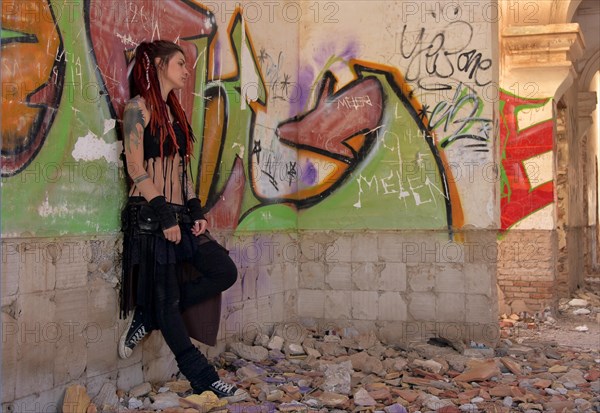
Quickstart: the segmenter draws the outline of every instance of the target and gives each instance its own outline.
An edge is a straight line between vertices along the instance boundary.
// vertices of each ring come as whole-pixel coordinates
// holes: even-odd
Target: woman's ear
[[[154,63],[156,68],[160,68],[162,64],[162,59],[159,57],[155,57],[154,59]]]

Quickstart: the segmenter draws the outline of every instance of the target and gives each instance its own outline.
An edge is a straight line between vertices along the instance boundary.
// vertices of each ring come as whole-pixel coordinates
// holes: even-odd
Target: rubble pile
[[[296,324],[278,326],[271,335],[259,335],[251,342],[232,342],[215,363],[223,380],[235,383],[249,392],[247,400],[230,404],[209,392],[192,396],[189,383],[182,379],[160,384],[143,383],[126,393],[109,384],[92,401],[78,393],[67,400],[82,400],[87,406],[71,406],[63,412],[132,412],[196,413],[345,412],[421,413],[484,412],[600,412],[600,355],[597,348],[583,349],[560,347],[555,343],[502,338],[495,350],[476,343],[453,343],[441,338],[405,346],[384,346],[373,333],[362,334],[351,328],[319,334]],[[284,333],[290,328],[297,332],[291,338]]]

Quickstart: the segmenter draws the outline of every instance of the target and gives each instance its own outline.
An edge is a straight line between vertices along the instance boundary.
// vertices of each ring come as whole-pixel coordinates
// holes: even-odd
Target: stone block
[[[407,277],[406,264],[397,262],[386,262],[384,267],[381,272],[377,287],[378,291],[400,291],[398,292],[406,291],[407,283]]]
[[[447,234],[443,233],[417,232],[412,231],[403,234],[403,238],[399,245],[402,256],[402,262],[409,264],[415,264],[422,265],[427,263],[431,264],[441,262],[441,244],[447,241]]]
[[[273,262],[278,263],[291,262],[296,263],[299,255],[298,238],[297,233],[283,232],[272,233],[272,241],[274,244],[274,250],[275,254]]]
[[[328,291],[325,296],[324,313],[325,319],[348,319],[352,317],[352,310],[351,306],[352,300],[352,296],[350,291]]]
[[[374,291],[378,290],[379,281],[381,272],[385,266],[385,263],[365,262],[359,263],[352,263],[352,277],[353,289],[364,291]]]
[[[302,257],[300,244],[298,239],[290,239],[290,240],[281,244],[277,246],[278,250],[278,255],[276,263],[290,263],[296,265],[300,262]]]
[[[54,361],[56,353],[56,330],[54,292],[44,293],[21,294],[16,302],[18,318],[17,323],[19,334],[18,339],[18,360],[16,371],[16,385],[15,398],[19,399],[28,395],[38,392],[44,392],[53,388],[54,376]]]
[[[258,319],[258,300],[248,300],[243,303],[242,316],[242,331],[248,324],[248,326],[256,323]],[[241,330],[239,333],[241,334]]]
[[[2,249],[2,256],[1,271],[2,277],[0,277],[0,292],[3,298],[15,295],[19,291],[20,265],[19,242],[9,240],[7,241],[2,241],[1,245]]]
[[[2,389],[1,399],[3,403],[11,401],[15,399],[15,392],[18,350],[19,342],[19,332],[17,320],[4,312],[0,313],[1,319],[2,337],[1,356],[2,360],[1,377],[1,391]]]
[[[116,384],[119,370],[114,371],[102,374],[92,377],[88,377],[87,380],[86,388],[89,396],[92,398],[96,397],[107,383],[112,383]]]
[[[86,371],[87,377],[91,377],[117,369],[118,351],[117,352],[118,334],[118,330],[115,324],[105,328],[91,319],[82,332],[87,342],[87,366]]]
[[[56,282],[56,266],[53,261],[53,257],[55,248],[53,243],[40,241],[29,241],[19,243],[20,258],[19,267],[19,293],[24,294],[54,290]]]
[[[83,243],[74,240],[61,243],[60,246],[62,253],[60,257],[56,262],[56,289],[69,289],[82,287],[86,286],[88,279],[88,264],[89,259],[88,254],[81,253],[84,247]]]
[[[141,364],[136,364],[123,369],[118,370],[117,383],[117,388],[127,391],[133,387],[142,383],[145,381],[144,377],[144,373]]]
[[[378,315],[378,293],[374,291],[352,291],[352,317],[359,320],[376,320]]]
[[[230,340],[236,338],[239,333],[241,332],[243,324],[243,316],[242,305],[240,302],[238,305],[227,307],[222,313],[221,319],[222,319],[218,337],[219,340]]]
[[[496,297],[492,296],[469,294],[466,298],[466,321],[470,323],[495,324],[497,319],[497,304]]]
[[[402,235],[397,233],[379,233],[377,241],[378,245],[378,249],[379,259],[387,263],[396,262],[404,262],[404,258],[402,248]]]
[[[315,290],[299,289],[298,291],[297,314],[301,317],[310,317],[323,318],[324,316],[325,291]]]
[[[228,243],[228,248],[230,252],[230,256],[240,269],[247,267],[255,266],[262,262],[263,256],[264,239],[262,239],[258,236],[245,236],[237,238]],[[268,256],[268,252],[264,250],[265,256]],[[269,263],[265,261],[264,264]]]
[[[434,290],[437,292],[447,293],[452,292],[456,293],[461,292],[465,293],[465,275],[462,268],[462,265],[456,264],[440,264],[435,267],[435,283]]]
[[[298,290],[292,290],[284,292],[284,314],[289,315],[294,315],[299,314],[298,303]],[[288,319],[292,317],[286,316],[285,319]]]
[[[378,305],[378,320],[387,321],[404,321],[407,317],[407,304],[400,292],[389,291],[380,293]]]
[[[279,242],[275,240],[273,234],[267,233],[260,233],[255,235],[252,249],[248,249],[247,254],[249,259],[255,262],[258,266],[271,265],[276,262],[278,256],[277,251],[280,247]]]
[[[86,326],[89,321],[88,314],[88,288],[78,288],[70,290],[57,290],[55,296],[56,310],[55,321],[58,328],[57,332],[54,380],[54,385],[62,385],[80,379],[85,370],[87,362],[87,341],[83,331],[87,331]]]
[[[436,310],[437,320],[443,322],[445,321],[450,322],[464,322],[466,318],[466,313],[465,306],[466,295],[462,293],[437,293]]]
[[[256,290],[257,297],[262,297],[277,293],[282,293],[284,290],[284,278],[281,269],[282,265],[281,263],[258,267],[258,276],[256,284],[257,292]]]
[[[496,283],[491,282],[496,278],[492,268],[488,265],[484,263],[474,263],[472,264],[465,264],[464,268],[465,278],[465,292],[468,294],[478,294],[491,295],[496,292],[493,286]]]
[[[95,395],[90,394],[89,383],[86,387],[89,395],[92,399],[92,403],[97,407],[99,411],[104,412],[117,411],[119,407],[119,398],[117,395],[116,381],[112,381],[110,382],[106,382],[97,393],[93,394]]]
[[[436,276],[435,273],[435,266],[430,264],[425,265],[407,264],[407,270],[408,286],[411,291],[416,292],[422,292],[433,291],[435,287]]]
[[[258,268],[255,266],[250,267],[242,268],[240,274],[242,290],[242,301],[256,299],[257,295],[256,286],[258,274]]]
[[[88,311],[90,321],[97,323],[101,328],[105,329],[115,325],[118,315],[118,292],[109,283],[101,279],[96,279],[90,282],[89,304]]]
[[[258,316],[256,321],[259,323],[276,323],[285,321],[286,315],[290,314],[285,312],[285,306],[284,299],[285,295],[282,291],[282,293],[273,294],[267,297],[263,297],[258,300]]]
[[[91,403],[91,399],[87,393],[85,386],[78,384],[70,384],[66,389],[61,409],[62,413],[83,413],[87,412],[88,407]]]
[[[281,269],[281,273],[283,277],[283,285],[284,291],[295,290],[298,288],[298,266],[296,263],[288,262],[283,262]]]
[[[336,237],[327,253],[327,262],[338,263],[351,262],[352,258],[352,239],[350,235],[343,233],[336,233]]]
[[[407,323],[398,321],[381,321],[377,323],[378,329],[376,334],[382,343],[390,345],[397,345],[406,342],[406,327]]]
[[[315,261],[322,261],[321,257],[323,256],[325,252],[322,244],[315,239],[313,233],[303,233],[298,241],[298,253],[299,251],[298,260],[299,263]]]
[[[16,413],[43,412],[62,412],[62,407],[65,391],[65,386],[59,386],[43,391],[33,392],[24,397],[20,397],[12,402],[12,412]]]
[[[298,281],[299,279],[298,286],[301,289],[316,289],[321,290],[325,288],[325,264],[321,262],[311,261],[300,263],[299,268]]]
[[[325,287],[334,290],[349,290],[353,289],[352,278],[352,268],[350,263],[340,262],[333,264],[329,264],[327,273],[325,275]]]
[[[358,262],[375,262],[379,260],[379,255],[377,247],[378,246],[377,239],[377,235],[372,233],[354,233],[351,240],[351,245],[352,253],[351,260],[353,263]]]
[[[464,264],[465,259],[469,257],[468,250],[465,246],[463,242],[457,242],[453,240],[446,240],[444,241],[439,241],[436,246],[437,249],[438,259],[436,262],[444,264]]]
[[[413,292],[408,295],[408,311],[410,316],[415,320],[419,321],[436,320],[436,298],[434,293],[430,292]]]

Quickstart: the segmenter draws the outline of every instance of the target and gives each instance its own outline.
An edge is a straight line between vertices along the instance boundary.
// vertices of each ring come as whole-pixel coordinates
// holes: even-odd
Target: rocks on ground
[[[201,413],[350,412],[394,413],[465,412],[521,412],[525,413],[550,412],[600,412],[600,356],[598,347],[586,348],[563,346],[533,334],[541,329],[554,326],[553,318],[547,311],[544,315],[512,314],[501,318],[499,331],[502,338],[494,350],[477,343],[453,343],[442,337],[408,346],[385,346],[372,334],[359,334],[353,328],[321,334],[295,324],[293,338],[286,339],[287,325],[277,326],[271,335],[259,334],[253,343],[231,343],[215,362],[222,379],[248,391],[248,399],[242,402],[227,403],[208,392],[193,396],[188,382],[182,378],[165,383],[143,383],[125,392],[107,383],[93,400],[89,398],[84,387],[76,385],[67,388],[63,408],[64,413],[127,412]],[[596,317],[600,304],[595,295],[561,302],[562,312],[572,312],[577,317]],[[589,309],[589,313],[575,312],[579,309]],[[526,331],[534,335],[515,334]]]

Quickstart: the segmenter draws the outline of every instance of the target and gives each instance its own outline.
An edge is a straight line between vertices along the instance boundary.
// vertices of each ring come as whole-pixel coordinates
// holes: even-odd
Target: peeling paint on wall
[[[119,161],[119,156],[122,150],[122,142],[115,142],[109,143],[98,137],[93,132],[89,131],[88,134],[77,139],[73,150],[71,154],[76,161],[90,161],[104,159],[108,162],[116,165]]]

